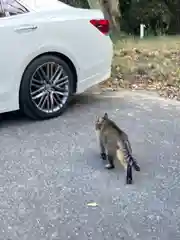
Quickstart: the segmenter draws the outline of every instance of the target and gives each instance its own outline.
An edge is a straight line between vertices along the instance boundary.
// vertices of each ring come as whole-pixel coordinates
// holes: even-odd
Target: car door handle
[[[33,25],[23,25],[25,26],[21,26],[17,28],[15,28],[15,30],[16,32],[20,32],[32,30],[36,30],[37,28],[37,26]]]

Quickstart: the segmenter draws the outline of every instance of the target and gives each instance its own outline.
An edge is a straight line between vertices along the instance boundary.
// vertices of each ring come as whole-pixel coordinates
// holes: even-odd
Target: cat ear
[[[108,115],[109,114],[105,113],[103,118],[106,119],[108,119]]]

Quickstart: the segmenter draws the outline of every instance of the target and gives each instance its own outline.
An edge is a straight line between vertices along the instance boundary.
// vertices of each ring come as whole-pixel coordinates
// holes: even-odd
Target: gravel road
[[[8,114],[3,115],[0,124],[1,129],[0,140],[1,145],[0,154],[0,240],[100,240],[180,240],[180,157],[180,103],[174,101],[166,100],[145,93],[120,91],[122,92],[97,95],[86,94],[79,96],[65,114],[58,118],[41,122],[35,122],[27,120],[18,115]],[[106,111],[129,135],[135,156],[141,166],[141,173],[133,172],[134,178],[134,185],[129,186],[125,185],[124,172],[118,164],[115,170],[104,170],[104,163],[100,160],[94,129],[94,121],[97,115],[101,115]],[[87,206],[93,202],[98,206]]]

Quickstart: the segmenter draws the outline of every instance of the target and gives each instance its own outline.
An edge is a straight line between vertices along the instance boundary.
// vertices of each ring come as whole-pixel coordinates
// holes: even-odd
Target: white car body
[[[94,27],[87,23],[86,19],[100,19],[104,18],[103,13],[99,10],[94,10],[75,8],[69,6],[56,0],[22,0],[18,1],[30,11],[28,13],[13,15],[0,18],[0,40],[1,38],[0,50],[0,113],[11,111],[19,109],[19,92],[21,80],[24,72],[26,68],[34,58],[42,54],[50,52],[60,53],[70,59],[76,69],[77,75],[77,93],[81,93],[93,85],[101,82],[109,78],[111,71],[111,65],[113,53],[113,48],[112,43],[109,37],[102,34]],[[6,0],[1,0],[4,10],[6,10]],[[27,27],[27,31],[20,30]],[[29,27],[32,27],[29,31]]]

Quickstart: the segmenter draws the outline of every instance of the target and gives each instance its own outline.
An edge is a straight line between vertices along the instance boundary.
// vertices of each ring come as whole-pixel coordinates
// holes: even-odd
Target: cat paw
[[[115,166],[111,164],[106,164],[105,167],[107,169],[111,169],[115,168]]]
[[[140,171],[140,167],[137,163],[133,165],[133,166],[135,170],[136,171]]]
[[[134,181],[130,178],[129,178],[127,179],[126,180],[126,184],[132,184],[133,182]]]
[[[103,160],[106,160],[106,154],[105,153],[101,153],[100,155]]]

